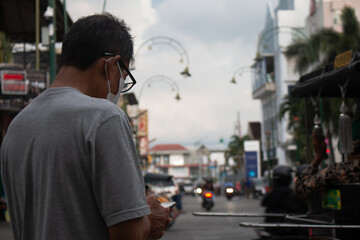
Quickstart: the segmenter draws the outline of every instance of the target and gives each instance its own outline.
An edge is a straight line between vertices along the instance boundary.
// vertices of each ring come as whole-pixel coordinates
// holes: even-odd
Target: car
[[[255,193],[259,196],[264,196],[266,193],[266,187],[265,187],[266,185],[264,179],[260,178],[255,178],[252,180],[254,184]]]
[[[178,193],[178,187],[173,180],[173,176],[172,175],[157,173],[146,173],[144,176],[144,180],[145,184],[149,186],[152,192],[157,196],[164,195],[168,198],[171,199],[171,197]]]
[[[186,182],[182,184],[183,188],[185,194],[194,194],[194,184],[191,182]]]

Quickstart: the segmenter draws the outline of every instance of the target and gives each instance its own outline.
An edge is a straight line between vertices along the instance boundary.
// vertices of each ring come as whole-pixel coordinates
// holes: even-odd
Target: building
[[[290,165],[289,146],[292,145],[292,138],[287,132],[287,118],[279,120],[279,109],[284,97],[289,94],[289,89],[299,79],[299,75],[295,74],[293,70],[295,62],[294,59],[287,59],[284,54],[287,46],[292,43],[294,39],[301,38],[305,38],[304,29],[305,20],[309,13],[310,2],[302,0],[279,0],[277,8],[274,8],[268,1],[265,25],[263,31],[259,33],[258,38],[257,50],[255,62],[252,67],[252,93],[253,99],[257,99],[261,101],[262,115],[261,148],[263,152],[264,159],[271,166],[278,164]]]
[[[197,182],[201,182],[204,177],[210,177],[217,178],[219,174],[219,167],[225,165],[225,151],[220,150],[218,151],[210,151],[204,146],[197,146],[186,148],[179,144],[158,144],[151,148],[149,151],[151,162],[148,166],[147,172],[154,172],[165,173],[173,176],[175,180],[184,182],[188,181]]]
[[[194,164],[190,162],[190,151],[182,145],[178,144],[158,144],[153,147],[149,150],[149,154],[151,157],[151,163],[148,168],[148,172],[149,171],[164,173],[171,175],[176,179],[190,179],[194,172],[198,172],[198,164]]]
[[[359,13],[360,5],[360,0],[311,0],[310,12],[306,20],[305,28],[305,32],[307,35],[311,35],[321,28],[332,28],[340,33],[342,31],[341,24],[341,11],[345,6],[350,7],[354,9],[358,19],[360,22],[360,11]]]

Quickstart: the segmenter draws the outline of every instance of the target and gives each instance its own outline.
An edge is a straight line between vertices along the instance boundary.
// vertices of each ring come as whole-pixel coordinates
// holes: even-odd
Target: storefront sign
[[[1,93],[4,95],[27,95],[26,73],[26,71],[24,70],[1,70],[0,72],[1,88]]]

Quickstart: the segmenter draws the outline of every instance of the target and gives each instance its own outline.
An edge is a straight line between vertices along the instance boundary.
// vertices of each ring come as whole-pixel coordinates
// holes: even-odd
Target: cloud
[[[222,137],[226,143],[234,133],[234,124],[239,110],[243,133],[247,132],[247,122],[252,121],[260,121],[261,112],[260,101],[252,99],[251,76],[249,69],[245,69],[241,77],[237,76],[238,85],[229,84],[234,72],[239,67],[252,65],[256,50],[256,36],[263,28],[265,21],[266,0],[243,1],[235,0],[220,1],[216,0],[168,0],[153,2],[146,0],[118,1],[108,0],[106,10],[124,19],[130,26],[135,37],[135,49],[138,50],[142,43],[149,38],[159,36],[166,36],[177,40],[185,48],[190,62],[185,59],[180,63],[180,56],[171,45],[165,44],[153,45],[150,51],[147,46],[143,46],[136,57],[136,69],[132,72],[138,82],[134,89],[136,96],[142,91],[139,107],[149,109],[149,139],[156,138],[154,144],[161,143],[180,143],[185,145],[200,141],[204,144],[216,145]],[[81,1],[72,0],[68,4],[70,13],[75,21],[78,16],[85,15],[102,10],[102,2],[93,0]],[[176,92],[171,91],[171,84],[164,81],[152,82],[151,87],[147,87],[150,78],[159,74],[164,75],[176,82],[182,98],[179,102],[174,99]],[[192,77],[184,79],[179,73],[188,65]]]

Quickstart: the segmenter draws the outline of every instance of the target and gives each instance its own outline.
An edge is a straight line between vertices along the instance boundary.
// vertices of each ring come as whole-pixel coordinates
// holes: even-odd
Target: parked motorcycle
[[[232,196],[233,198],[234,192],[234,188],[232,187],[227,187],[225,190],[226,196],[228,200],[231,200]]]
[[[211,209],[214,205],[214,197],[212,192],[210,191],[204,191],[202,197],[202,207],[206,209],[208,211],[212,210]]]

